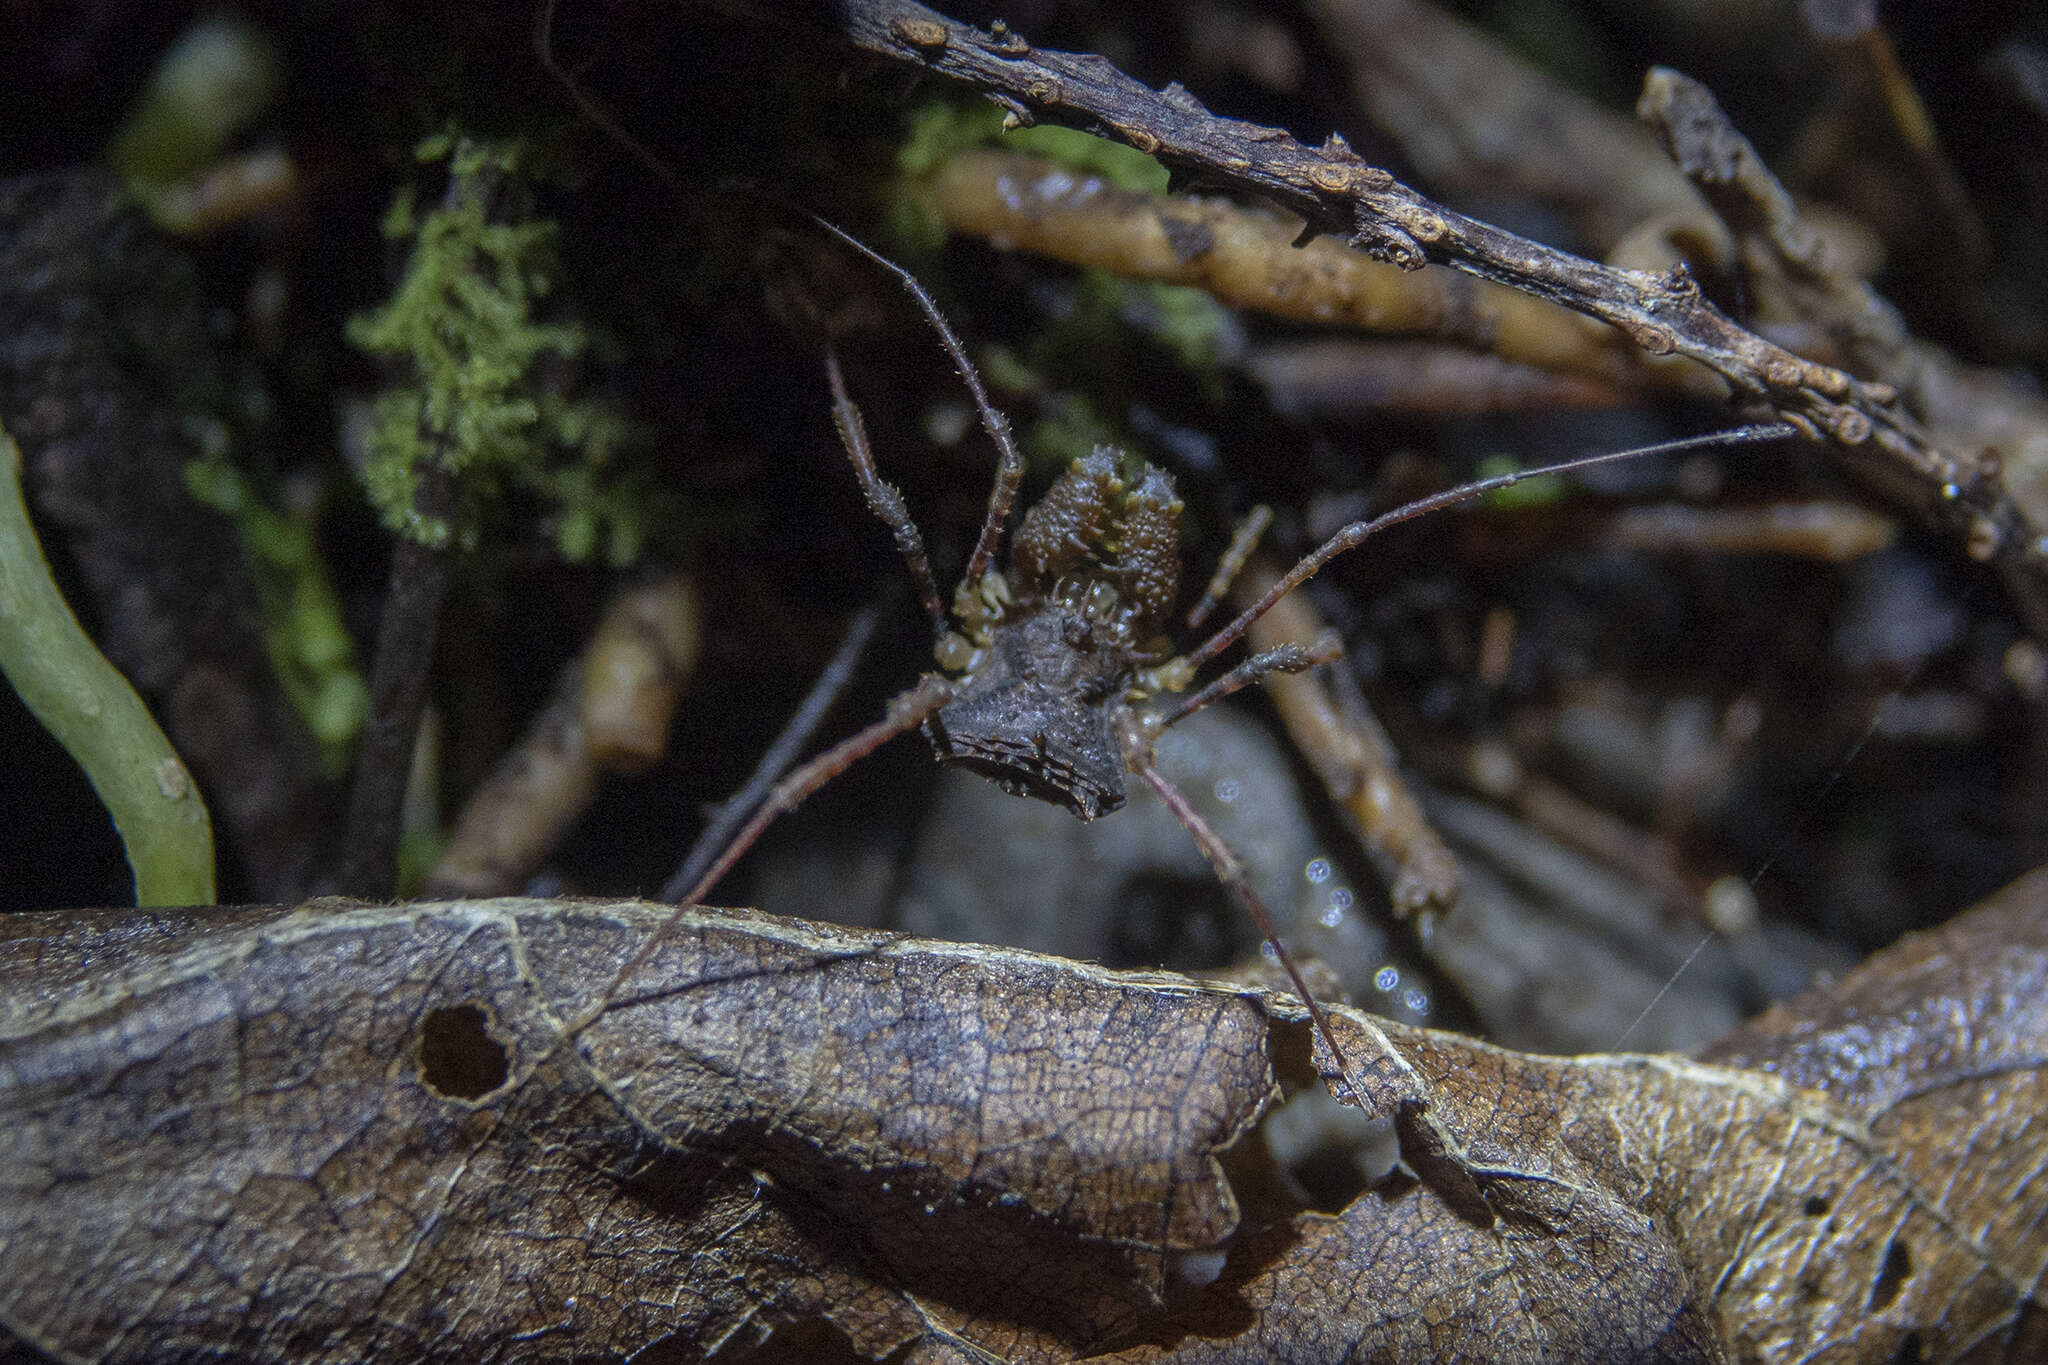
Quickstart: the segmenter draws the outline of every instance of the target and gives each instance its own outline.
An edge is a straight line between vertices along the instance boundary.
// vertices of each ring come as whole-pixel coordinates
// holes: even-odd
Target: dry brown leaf
[[[1367,1103],[1393,1119],[1409,1169],[1334,1217],[1276,1205],[1248,1134],[1306,1048],[1297,1006],[1260,992],[733,912],[694,912],[632,991],[571,1045],[559,1031],[666,911],[646,904],[509,902],[143,915],[14,916],[0,934],[0,1326],[62,1357],[83,1360],[607,1357],[665,1342],[677,1359],[758,1341],[918,1359],[1248,1359],[2027,1359],[2042,1335],[2044,1049],[2048,1049],[2048,874],[2035,874],[1941,932],[1909,941],[1822,994],[1744,1029],[1709,1064],[1668,1057],[1536,1058],[1347,1011],[1337,1016]]]

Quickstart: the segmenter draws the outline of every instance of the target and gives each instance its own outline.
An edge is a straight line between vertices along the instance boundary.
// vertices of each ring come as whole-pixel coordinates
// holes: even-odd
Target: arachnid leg
[[[1791,426],[1782,422],[1760,424],[1530,468],[1468,483],[1404,504],[1378,516],[1343,527],[1281,577],[1258,600],[1184,658],[1191,670],[1215,657],[1235,641],[1278,600],[1301,585],[1337,556],[1358,546],[1377,532],[1435,511],[1464,503],[1541,475],[1566,473],[1644,456],[1783,439],[1796,434]]]
[[[1198,628],[1227,594],[1244,568],[1273,519],[1272,509],[1262,504],[1253,508],[1239,523],[1202,596],[1186,615],[1185,624],[1189,630]]]
[[[825,358],[834,422],[870,509],[889,528],[933,623],[935,635],[944,635],[946,616],[922,537],[903,500],[900,489],[879,477],[861,413],[847,391],[835,347],[827,342]]]
[[[867,727],[814,757],[776,784],[758,810],[696,883],[679,899],[682,904],[698,903],[778,817],[788,812],[850,766],[896,736],[918,727],[950,699],[953,687],[945,678],[928,673],[912,688],[891,699],[884,719]],[[565,1030],[572,1037],[605,1012],[621,987],[646,963],[680,918],[672,915],[622,967],[593,1004]]]
[[[1218,877],[1244,907],[1281,964],[1338,1069],[1347,1093],[1359,1109],[1372,1112],[1352,1082],[1349,1064],[1323,1010],[1281,940],[1273,917],[1251,885],[1241,858],[1192,806],[1185,794],[1158,770],[1153,752],[1153,732],[1142,717],[1127,709],[1120,718],[1118,736],[1127,768],[1141,779],[1155,792],[1193,838]]]
[[[939,675],[926,674],[914,687],[889,700],[885,718],[846,738],[796,769],[771,790],[767,799],[719,857],[680,899],[680,904],[698,904],[776,818],[792,810],[829,781],[897,735],[916,728],[951,699],[953,686]]]
[[[1160,729],[1172,726],[1205,707],[1271,675],[1299,673],[1339,658],[1343,651],[1342,642],[1335,632],[1326,630],[1309,643],[1288,642],[1252,656],[1185,699],[1175,708],[1161,716],[1157,723]]]
[[[829,221],[814,214],[810,216],[821,228],[891,273],[905,287],[940,337],[941,343],[968,388],[982,424],[998,452],[998,467],[981,530],[962,580],[971,584],[983,579],[992,563],[1026,466],[1005,418],[989,399],[979,375],[958,338],[929,293],[911,273]]]

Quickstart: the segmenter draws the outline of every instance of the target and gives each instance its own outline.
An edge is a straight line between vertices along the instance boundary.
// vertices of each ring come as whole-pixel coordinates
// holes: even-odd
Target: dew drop
[[[1402,1002],[1407,1009],[1417,1015],[1426,1016],[1430,1011],[1431,1002],[1427,993],[1421,989],[1411,988],[1402,996]]]
[[[1327,858],[1317,857],[1308,862],[1305,868],[1305,877],[1313,884],[1320,884],[1327,880],[1331,873],[1331,866]]]
[[[1225,804],[1235,803],[1241,794],[1240,782],[1232,778],[1222,778],[1215,783],[1213,790],[1216,800]]]
[[[1348,886],[1339,885],[1331,890],[1330,897],[1330,904],[1333,909],[1340,912],[1350,909],[1355,901],[1354,894]]]
[[[1279,953],[1272,941],[1268,940],[1261,944],[1260,950],[1263,959],[1270,964],[1278,965],[1279,959]]]
[[[1374,977],[1374,984],[1377,989],[1383,992],[1391,992],[1398,986],[1400,978],[1398,970],[1390,964],[1379,969]]]
[[[1319,921],[1325,928],[1335,928],[1342,923],[1344,916],[1343,909],[1334,902],[1326,907],[1319,917]]]

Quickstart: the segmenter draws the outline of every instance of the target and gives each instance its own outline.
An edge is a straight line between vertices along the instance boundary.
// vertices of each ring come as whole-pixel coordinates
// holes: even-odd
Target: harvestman
[[[916,300],[964,381],[1000,458],[980,533],[947,613],[919,532],[896,488],[879,477],[864,428],[829,340],[825,356],[834,420],[869,507],[891,531],[933,625],[938,668],[889,701],[884,718],[829,748],[785,776],[678,903],[697,904],[774,821],[887,740],[922,727],[938,759],[988,776],[1007,792],[1060,805],[1087,822],[1123,805],[1127,772],[1151,788],[1191,835],[1219,879],[1246,909],[1299,995],[1348,1090],[1349,1067],[1325,1014],[1279,936],[1274,919],[1249,883],[1243,861],[1156,766],[1153,747],[1163,731],[1268,674],[1300,672],[1338,657],[1342,646],[1332,631],[1310,644],[1288,644],[1252,655],[1191,694],[1171,701],[1270,608],[1336,557],[1383,529],[1533,478],[1646,455],[1776,439],[1795,434],[1786,423],[1765,423],[1522,470],[1454,487],[1344,527],[1277,580],[1259,599],[1189,652],[1175,653],[1165,633],[1179,592],[1179,504],[1169,474],[1103,446],[1076,461],[1022,517],[1002,568],[996,562],[1025,465],[1005,421],[930,294],[907,271],[821,218],[822,228],[894,275]],[[1234,538],[1184,627],[1193,631],[1209,616],[1249,557],[1262,521],[1249,521]],[[680,909],[642,944],[569,1031],[576,1033],[604,1012],[682,919]]]

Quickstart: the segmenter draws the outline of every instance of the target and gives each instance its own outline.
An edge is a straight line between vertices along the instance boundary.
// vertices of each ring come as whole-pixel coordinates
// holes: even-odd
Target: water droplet
[[[1279,952],[1274,944],[1269,940],[1261,943],[1261,955],[1266,962],[1277,965],[1279,961]]]
[[[1344,914],[1342,908],[1332,902],[1319,916],[1320,923],[1327,928],[1334,928],[1343,922]]]
[[[1213,790],[1216,800],[1225,804],[1235,803],[1241,794],[1240,782],[1232,778],[1221,778],[1215,784]]]
[[[1331,872],[1331,866],[1327,858],[1317,857],[1308,862],[1305,869],[1305,875],[1312,884],[1319,884],[1327,880]]]
[[[1332,908],[1340,912],[1347,910],[1354,904],[1355,898],[1351,889],[1347,886],[1340,885],[1332,889],[1330,895],[1330,903]]]
[[[1398,970],[1390,964],[1379,969],[1374,977],[1374,984],[1377,989],[1383,992],[1391,992],[1398,986],[1400,978]]]
[[[1416,1014],[1426,1016],[1430,1010],[1430,999],[1427,993],[1420,989],[1411,988],[1403,995],[1402,1002],[1407,1009]]]

